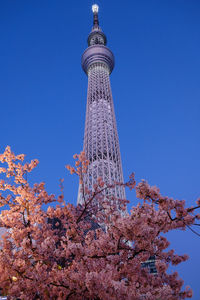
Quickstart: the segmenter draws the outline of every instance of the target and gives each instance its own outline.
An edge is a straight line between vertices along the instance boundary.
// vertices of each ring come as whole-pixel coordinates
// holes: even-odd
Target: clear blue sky
[[[192,205],[200,193],[200,117],[200,0],[141,0],[113,1],[99,0],[101,26],[108,37],[108,45],[115,54],[116,66],[111,77],[111,81],[119,134],[124,174],[125,180],[132,171],[135,171],[137,180],[145,178],[153,185],[159,186],[163,194],[186,200],[188,205]],[[78,184],[76,178],[69,175],[63,166],[73,161],[72,155],[82,150],[86,102],[87,78],[81,69],[80,58],[86,46],[86,39],[92,25],[91,1],[87,0],[70,1],[58,0],[7,0],[0,2],[0,100],[1,108],[0,153],[9,144],[16,153],[26,153],[28,159],[39,158],[40,164],[33,174],[32,181],[45,181],[49,192],[58,194],[59,178],[65,178],[65,195],[69,202],[76,203]],[[195,300],[200,300],[199,274],[200,264],[199,260],[200,238],[189,232],[179,232],[168,235],[173,245],[179,254],[188,253],[191,259],[177,268],[185,283],[193,287]],[[128,198],[134,203],[135,195],[127,193]]]

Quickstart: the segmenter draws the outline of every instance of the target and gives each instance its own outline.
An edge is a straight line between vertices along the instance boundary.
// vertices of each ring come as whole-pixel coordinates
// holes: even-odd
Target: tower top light
[[[99,10],[99,6],[97,4],[93,4],[95,5],[92,5],[92,10],[94,14],[97,14]]]

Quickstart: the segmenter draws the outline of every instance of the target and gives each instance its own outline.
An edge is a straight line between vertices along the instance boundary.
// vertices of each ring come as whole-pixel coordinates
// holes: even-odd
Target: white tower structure
[[[93,190],[93,185],[100,176],[104,182],[109,185],[115,182],[123,183],[123,176],[120,151],[113,101],[110,82],[110,75],[114,67],[114,56],[110,49],[106,47],[107,41],[106,37],[99,26],[98,14],[99,8],[96,4],[92,6],[93,16],[93,25],[92,30],[88,37],[88,47],[82,55],[82,67],[88,78],[87,104],[85,125],[84,144],[83,149],[89,162],[88,170],[84,177],[84,184],[89,190]],[[125,190],[123,186],[117,185],[112,191],[112,195],[116,198],[125,199]],[[81,189],[79,186],[78,203],[82,201]]]

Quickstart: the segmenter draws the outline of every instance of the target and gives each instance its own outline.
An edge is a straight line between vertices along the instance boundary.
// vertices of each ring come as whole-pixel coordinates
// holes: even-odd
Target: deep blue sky
[[[111,1],[102,0],[97,2],[100,6],[100,23],[108,39],[108,45],[115,54],[116,66],[111,77],[111,81],[121,149],[124,174],[125,180],[133,170],[137,179],[146,179],[153,185],[159,186],[163,194],[186,200],[188,205],[192,205],[200,193],[199,189],[200,183],[200,117],[200,0],[143,0]],[[73,162],[72,155],[82,150],[86,102],[87,78],[81,69],[80,58],[86,46],[86,39],[92,25],[91,1],[87,0],[70,1],[62,0],[7,0],[0,2],[0,100],[1,108],[0,153],[9,144],[15,153],[26,153],[28,159],[39,158],[40,164],[31,177],[33,181],[45,181],[49,192],[58,194],[59,178],[65,177],[65,193],[67,201],[75,203],[77,195],[77,179],[67,174],[64,165]],[[199,279],[199,258],[200,238],[189,232],[176,232],[168,237],[179,254],[188,253],[191,259],[177,268],[186,284],[191,285],[195,293],[193,299],[198,300],[200,296]],[[135,194],[126,193],[134,204]]]

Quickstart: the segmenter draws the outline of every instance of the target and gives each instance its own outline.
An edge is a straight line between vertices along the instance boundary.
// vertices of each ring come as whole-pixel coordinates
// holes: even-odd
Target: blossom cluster
[[[24,155],[15,155],[8,146],[0,158],[2,165],[0,172],[4,178],[0,180],[0,204],[2,208],[0,216],[0,226],[7,229],[0,242],[0,287],[4,295],[8,295],[9,299],[78,299],[100,299],[104,300],[125,299],[135,300],[144,299],[152,300],[159,299],[179,300],[192,297],[192,290],[188,287],[183,291],[183,282],[176,272],[168,272],[169,265],[176,265],[188,259],[187,255],[177,255],[174,250],[168,250],[169,243],[165,236],[166,232],[176,229],[183,229],[198,222],[200,216],[196,212],[200,205],[200,200],[197,200],[196,206],[187,208],[185,202],[162,196],[158,188],[150,186],[147,182],[143,181],[136,185],[134,174],[131,175],[129,182],[124,185],[132,190],[136,188],[136,195],[139,200],[137,205],[133,207],[130,213],[123,213],[113,205],[115,201],[121,201],[124,208],[127,200],[113,198],[111,193],[106,194],[110,196],[105,197],[105,190],[114,188],[105,184],[100,177],[90,192],[84,185],[83,175],[87,170],[88,163],[84,153],[75,156],[75,167],[67,166],[68,171],[79,176],[84,194],[83,204],[76,207],[64,202],[63,183],[61,179],[61,194],[58,198],[47,193],[44,183],[35,184],[31,187],[26,178],[27,172],[31,172],[39,162],[35,160],[29,164],[24,162]],[[157,274],[150,274],[148,267],[141,266],[150,257],[155,257]],[[46,211],[42,207],[44,203],[50,205]],[[58,204],[52,207],[53,202]]]

